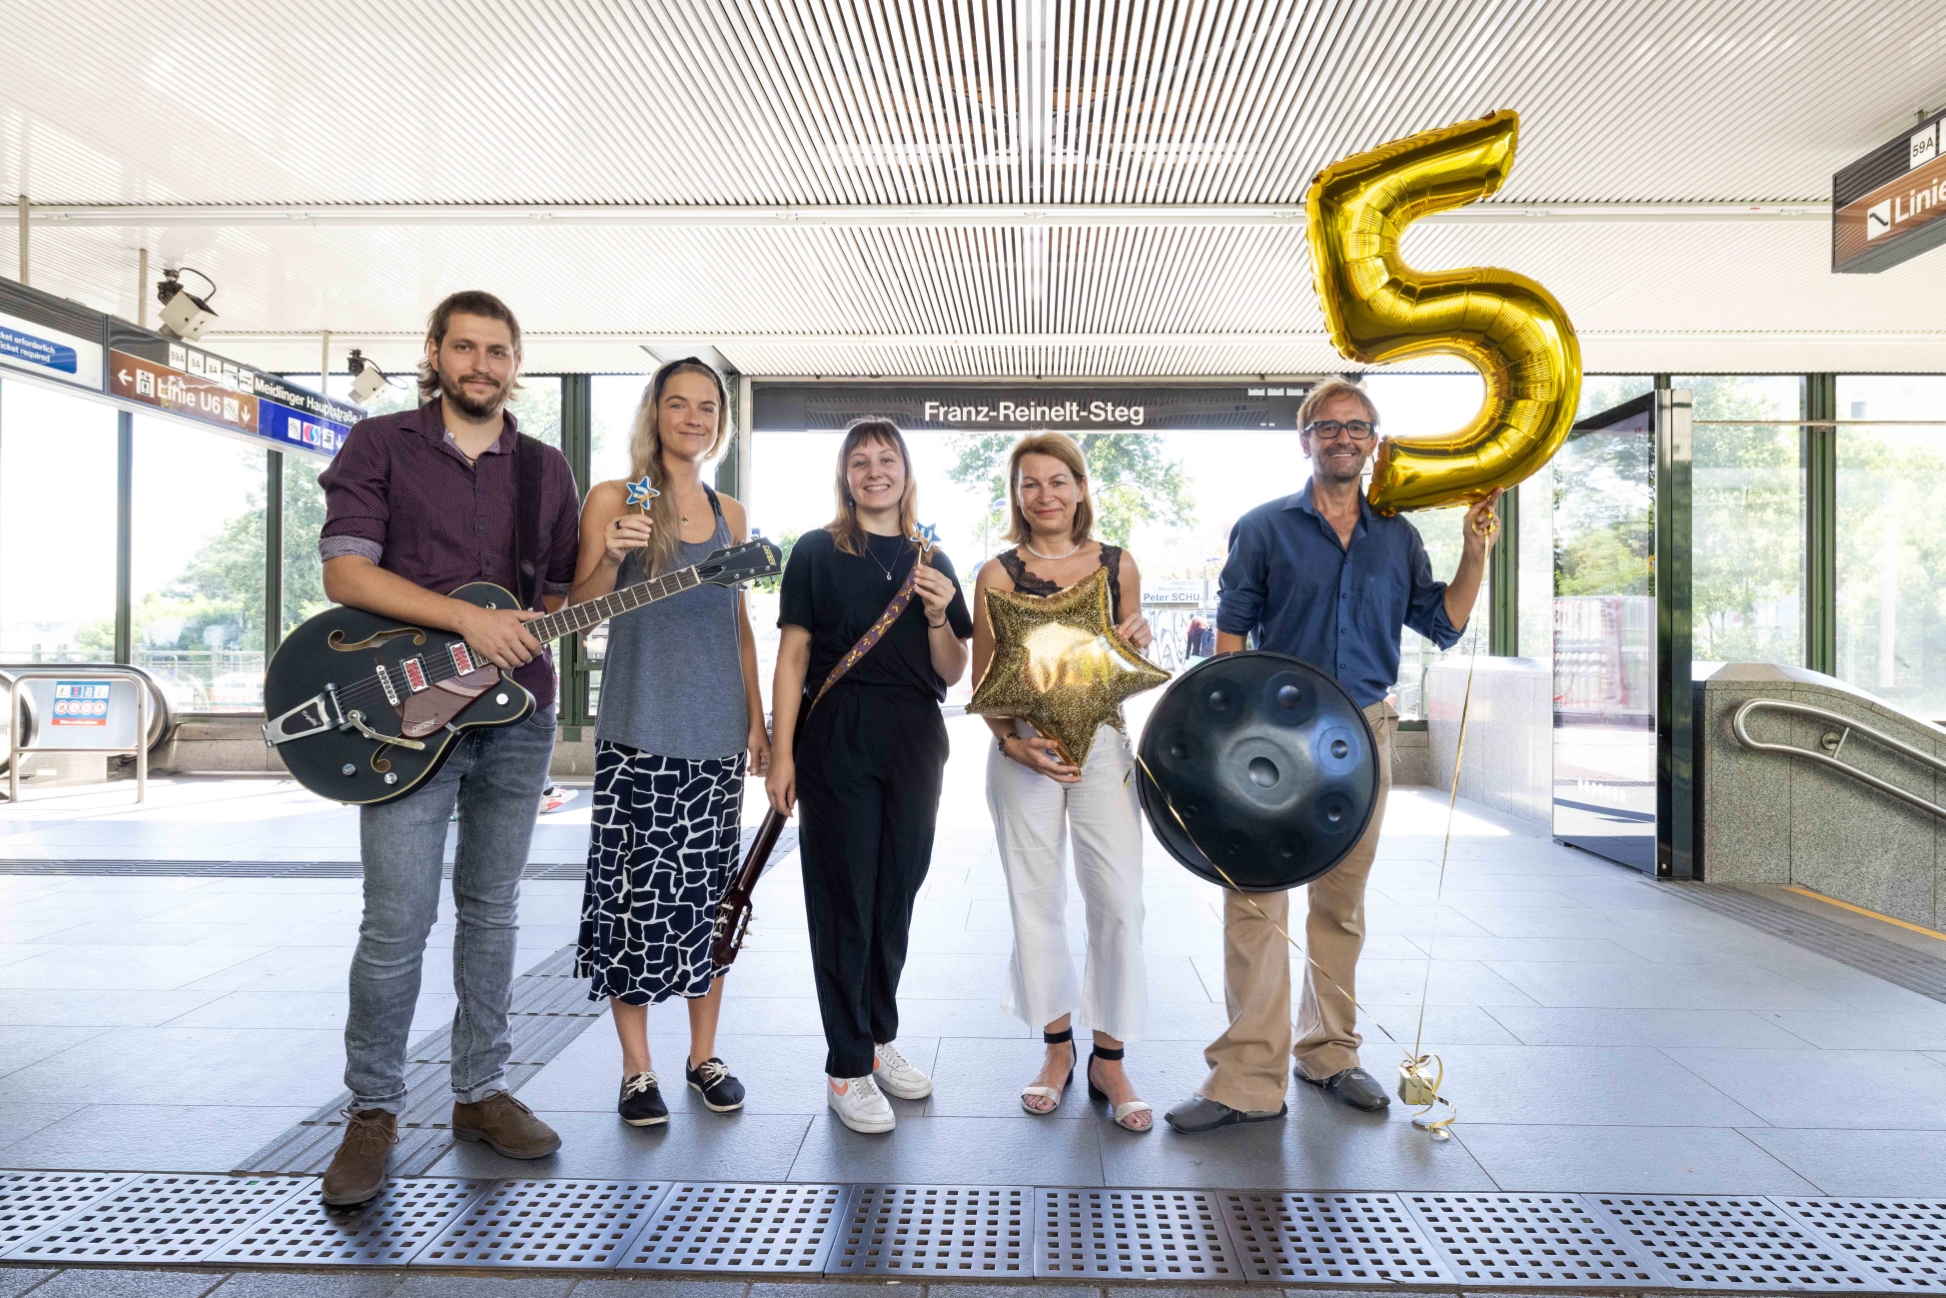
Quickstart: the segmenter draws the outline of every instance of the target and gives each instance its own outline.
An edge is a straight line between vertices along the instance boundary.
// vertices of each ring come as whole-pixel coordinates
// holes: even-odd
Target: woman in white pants
[[[1055,744],[1021,720],[988,718],[997,743],[988,760],[988,799],[1008,885],[1015,938],[1005,1010],[1042,1029],[1046,1055],[1041,1073],[1022,1092],[1022,1106],[1030,1113],[1046,1115],[1058,1108],[1076,1066],[1071,1017],[1077,1010],[1095,1040],[1085,1073],[1091,1096],[1108,1102],[1112,1120],[1129,1131],[1148,1131],[1154,1121],[1150,1105],[1137,1098],[1123,1068],[1124,1043],[1140,1035],[1148,1007],[1143,952],[1142,844],[1130,744],[1120,729],[1102,727],[1082,768],[1063,763]],[[1050,595],[1106,568],[1118,631],[1140,649],[1151,643],[1151,629],[1141,614],[1139,571],[1125,551],[1093,540],[1085,456],[1073,440],[1056,432],[1025,437],[1012,451],[1007,469],[1014,547],[981,566],[976,587],[973,678],[981,678],[995,648],[983,593],[993,589]],[[1070,840],[1089,934],[1084,972],[1078,983],[1066,933],[1066,847]]]

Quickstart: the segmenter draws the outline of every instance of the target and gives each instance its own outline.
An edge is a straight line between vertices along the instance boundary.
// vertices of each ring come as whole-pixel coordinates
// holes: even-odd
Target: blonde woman
[[[766,773],[769,753],[752,631],[740,591],[706,584],[613,618],[609,633],[596,735],[594,804],[576,975],[591,978],[590,999],[609,999],[624,1058],[619,1116],[633,1126],[662,1125],[669,1116],[647,1045],[647,1006],[675,996],[687,998],[691,1044],[684,1077],[709,1109],[722,1113],[742,1107],[745,1090],[714,1052],[723,985],[709,956],[716,910],[737,868],[744,772]],[[572,598],[576,603],[698,562],[714,550],[748,538],[744,509],[703,482],[702,470],[723,448],[730,433],[723,381],[710,366],[690,357],[657,370],[638,407],[631,447],[631,477],[638,490],[644,477],[654,493],[643,508],[629,504],[629,483],[606,481],[590,490],[582,513],[580,556]]]
[[[1129,741],[1121,731],[1104,725],[1081,768],[1063,762],[1055,744],[1021,720],[988,718],[996,743],[988,758],[988,798],[1008,887],[1015,937],[1005,1009],[1042,1030],[1046,1051],[1042,1071],[1022,1092],[1023,1108],[1043,1116],[1057,1110],[1076,1066],[1072,1021],[1075,1010],[1094,1033],[1085,1075],[1091,1097],[1108,1102],[1111,1120],[1128,1131],[1147,1132],[1154,1122],[1151,1106],[1137,1097],[1123,1067],[1124,1044],[1144,1030],[1147,1008],[1143,947],[1142,844]],[[996,646],[983,595],[990,589],[1049,596],[1105,568],[1118,632],[1139,648],[1147,648],[1153,633],[1141,611],[1140,574],[1130,554],[1092,539],[1093,516],[1085,457],[1075,441],[1057,432],[1024,437],[1011,452],[1007,473],[1013,547],[981,566],[975,588],[974,679],[982,676]],[[1085,909],[1088,941],[1084,973],[1078,982],[1066,936],[1067,848],[1070,842]]]

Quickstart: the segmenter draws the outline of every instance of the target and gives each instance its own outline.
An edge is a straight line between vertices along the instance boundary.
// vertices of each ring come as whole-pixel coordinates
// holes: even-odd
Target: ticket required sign
[[[1903,262],[1946,241],[1946,146],[1946,112],[1941,112],[1914,131],[1902,135],[1834,175],[1832,268],[1835,273],[1876,273]]]
[[[0,369],[9,369],[100,393],[103,383],[103,317],[78,305],[7,280],[0,280]]]

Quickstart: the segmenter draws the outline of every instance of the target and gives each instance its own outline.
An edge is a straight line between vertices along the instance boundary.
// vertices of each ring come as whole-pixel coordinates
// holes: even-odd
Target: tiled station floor
[[[1431,951],[1426,1047],[1441,1054],[1460,1119],[1448,1144],[1413,1129],[1403,1108],[1361,1116],[1294,1085],[1288,1120],[1197,1137],[1119,1132],[1077,1087],[1055,1117],[1028,1117],[1016,1097],[1037,1066],[1037,1035],[998,1009],[1010,940],[1006,898],[982,792],[986,747],[978,721],[959,718],[933,871],[920,902],[902,997],[905,1052],[935,1073],[939,1090],[926,1103],[898,1103],[900,1128],[889,1136],[854,1136],[827,1113],[795,857],[775,870],[759,892],[755,933],[731,976],[719,1051],[750,1088],[744,1112],[717,1116],[672,1086],[673,1122],[657,1130],[627,1129],[613,1114],[620,1055],[606,1018],[598,1019],[520,1093],[564,1134],[564,1150],[539,1164],[516,1164],[466,1145],[431,1170],[437,1175],[1062,1185],[1529,1190],[1946,1196],[1946,1006],[1705,910],[1632,872],[1555,844],[1532,828],[1462,803],[1442,902],[1434,907],[1445,799],[1433,789],[1396,790],[1372,884],[1360,992],[1368,1007],[1366,1065],[1388,1077],[1413,1030]],[[56,876],[0,872],[0,1168],[224,1172],[341,1090],[345,968],[356,933],[356,879]],[[0,858],[354,860],[356,816],[280,781],[157,780],[145,807],[132,806],[132,788],[29,791],[18,807],[0,807]],[[1146,880],[1151,1029],[1128,1056],[1141,1093],[1163,1110],[1202,1078],[1201,1048],[1223,1024],[1218,896],[1149,843]],[[574,940],[579,884],[528,880],[522,906],[522,968]],[[578,862],[588,821],[586,796],[540,822],[535,860]],[[452,1010],[448,951],[430,951],[417,1029],[435,1029]],[[651,1013],[658,1069],[679,1079],[684,1010],[672,1002]]]

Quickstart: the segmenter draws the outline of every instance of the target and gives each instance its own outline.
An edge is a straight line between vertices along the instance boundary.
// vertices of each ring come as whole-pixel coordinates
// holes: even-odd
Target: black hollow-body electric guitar
[[[525,719],[534,710],[534,697],[455,634],[405,624],[348,607],[336,607],[308,619],[286,636],[266,672],[264,737],[299,783],[322,796],[350,804],[380,804],[406,795],[440,769],[456,740],[469,728],[510,724]],[[779,573],[779,547],[761,538],[713,552],[700,563],[528,621],[526,630],[544,644],[566,634],[587,630],[612,617],[703,584],[734,585]],[[497,585],[480,581],[455,589],[450,596],[488,609],[519,607],[514,596]]]

